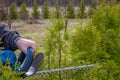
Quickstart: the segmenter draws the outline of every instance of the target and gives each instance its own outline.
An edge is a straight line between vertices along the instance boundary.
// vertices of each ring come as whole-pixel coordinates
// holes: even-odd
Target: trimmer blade
[[[23,78],[34,75],[38,70],[43,60],[44,56],[44,54],[42,53],[40,53],[36,55],[32,63],[32,64],[28,70],[23,76]]]

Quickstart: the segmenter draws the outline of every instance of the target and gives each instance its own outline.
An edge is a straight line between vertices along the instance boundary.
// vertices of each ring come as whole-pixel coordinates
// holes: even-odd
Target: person
[[[30,47],[34,50],[34,53],[36,51],[35,42],[31,40],[27,39],[21,37],[17,31],[12,31],[8,29],[6,25],[2,24],[0,24],[0,37],[1,41],[0,42],[2,42],[0,45],[1,48],[2,46],[5,50],[9,50],[14,51],[17,49],[21,49],[20,50],[27,55],[27,48]]]

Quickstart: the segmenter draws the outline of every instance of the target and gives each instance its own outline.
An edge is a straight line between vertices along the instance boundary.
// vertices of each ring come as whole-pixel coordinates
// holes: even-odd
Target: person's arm
[[[27,54],[27,48],[30,47],[34,50],[34,53],[36,51],[35,42],[34,41],[22,38],[20,36],[18,33],[19,32],[13,31],[8,30],[6,26],[4,25],[0,25],[0,37],[3,43],[4,44],[0,45],[1,46],[5,48],[6,49],[14,51],[15,50],[19,48],[20,50],[26,54]]]
[[[5,48],[6,49],[12,50],[13,51],[17,49],[17,47],[15,43],[15,41],[18,42],[16,41],[20,39],[20,34],[19,36],[18,32],[14,31],[10,31],[5,25],[0,25],[0,35],[1,41],[4,43],[0,45],[1,46]]]

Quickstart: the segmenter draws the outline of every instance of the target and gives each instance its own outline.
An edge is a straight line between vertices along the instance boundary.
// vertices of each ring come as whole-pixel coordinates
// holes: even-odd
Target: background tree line
[[[45,2],[50,2],[48,3],[52,6],[55,6],[56,2],[56,0],[6,0],[1,0],[0,2],[4,3],[3,2],[8,6],[12,4],[10,3],[17,3],[15,4],[19,6],[23,3],[24,3],[28,6],[33,6],[34,2],[35,1],[37,1],[35,2],[39,5],[41,5]],[[67,4],[65,3],[71,1],[76,5],[78,5],[78,2],[81,0],[59,0],[59,5],[64,6]],[[91,0],[85,0],[85,4],[87,4],[91,3]]]
[[[29,19],[34,20],[42,18],[46,19],[51,18],[56,18],[63,17],[63,15],[66,19],[66,24],[68,20],[69,19],[78,18],[82,19],[83,18],[89,18],[93,15],[95,8],[96,10],[101,2],[105,2],[111,4],[115,1],[116,4],[118,1],[119,0],[102,0],[104,1],[96,0],[0,0],[0,21],[6,21],[8,25],[9,26],[11,27],[12,22],[16,19],[20,19],[24,20],[24,21]],[[28,9],[27,9],[29,5],[30,7],[31,5],[32,11],[31,13]],[[86,6],[89,5],[88,9],[86,12]],[[54,6],[54,8],[51,8],[51,6]],[[65,7],[60,7],[63,6]],[[30,23],[32,23],[31,21]],[[42,7],[39,7],[40,6]]]
[[[55,6],[56,2],[56,0],[0,0],[0,3],[3,3],[7,5],[5,6],[9,6],[13,3],[16,3],[17,6],[19,6],[23,3],[27,4],[25,5],[28,6],[33,6],[35,1],[38,5],[43,5],[44,2],[48,2],[50,5],[51,6]],[[78,6],[79,5],[79,1],[81,0],[58,0],[59,2],[60,7],[61,6],[65,6],[66,4],[67,3],[71,1],[74,5]],[[101,1],[99,0],[84,0],[86,6],[87,5],[88,5],[92,3],[92,1]],[[104,0],[109,2],[113,0]],[[118,3],[120,0],[116,0]]]

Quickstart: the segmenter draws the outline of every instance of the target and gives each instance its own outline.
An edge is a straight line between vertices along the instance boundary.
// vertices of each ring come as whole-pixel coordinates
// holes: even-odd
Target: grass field
[[[37,23],[29,24],[28,21],[24,22],[25,21],[20,21],[18,20],[13,23],[12,24],[12,30],[14,30],[18,31],[23,38],[31,39],[32,40],[36,42],[36,45],[38,49],[43,46],[44,46],[43,43],[44,38],[46,35],[47,28],[52,26],[52,22],[51,21],[53,20],[48,19],[46,20],[38,20]],[[85,20],[83,20],[83,23],[81,20],[77,19],[72,19],[74,20],[70,20],[68,23],[68,30],[72,31],[70,32],[74,31],[74,28],[79,25],[85,25]]]

